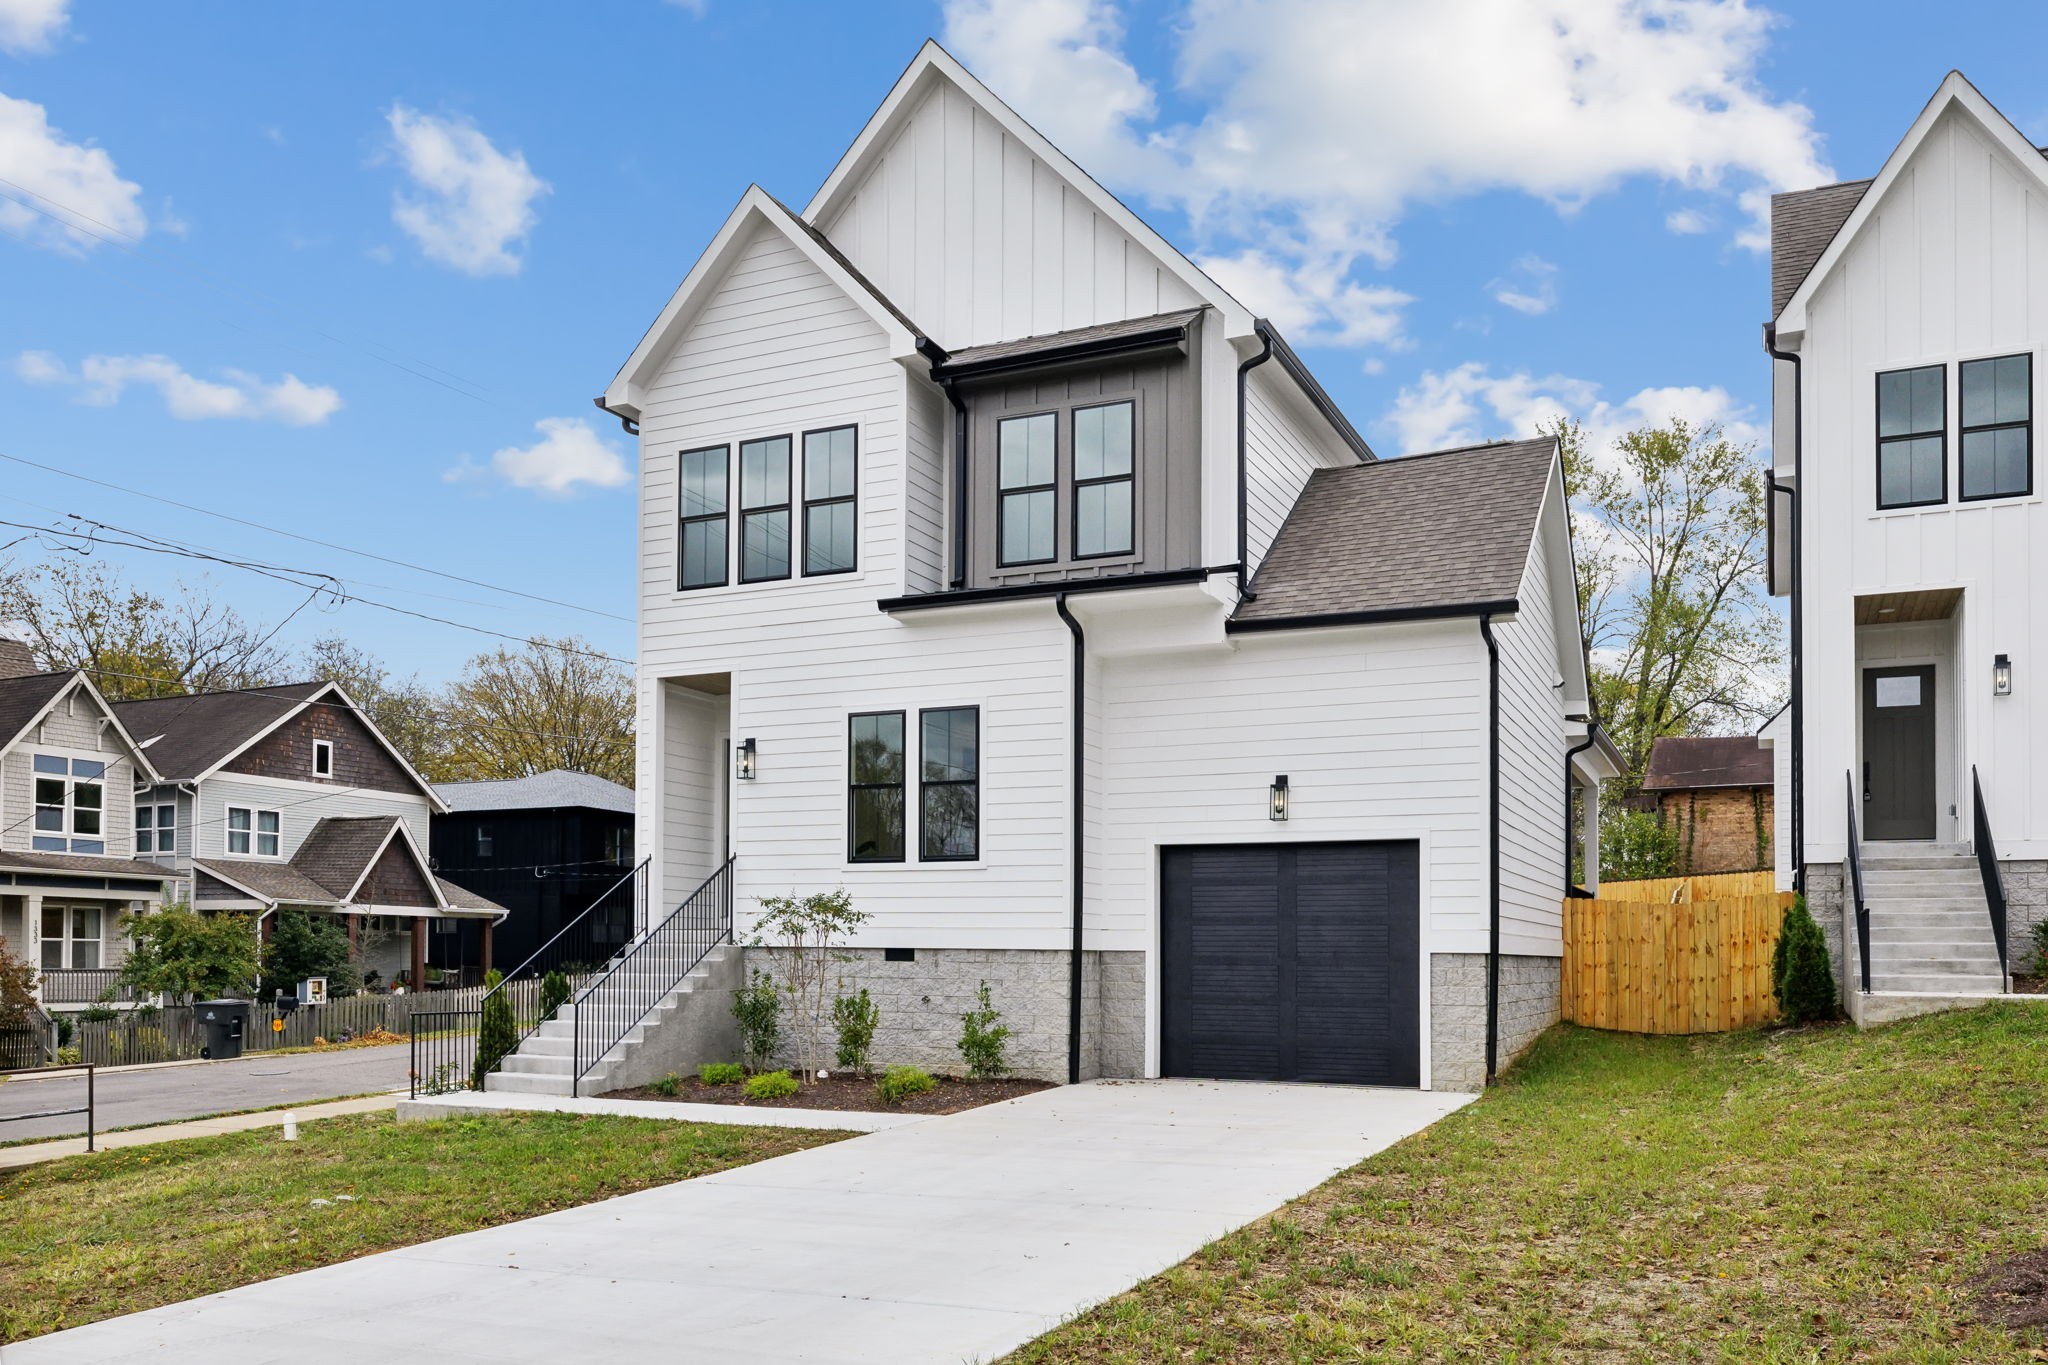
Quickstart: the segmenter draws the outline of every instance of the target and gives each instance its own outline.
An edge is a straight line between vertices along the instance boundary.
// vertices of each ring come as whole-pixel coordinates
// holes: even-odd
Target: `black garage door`
[[[1170,1076],[1415,1086],[1420,1083],[1418,846],[1410,842],[1179,847],[1163,851],[1163,1072]]]

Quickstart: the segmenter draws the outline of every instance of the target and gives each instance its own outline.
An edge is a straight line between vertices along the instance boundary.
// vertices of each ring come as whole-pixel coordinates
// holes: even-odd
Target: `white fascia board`
[[[933,39],[926,41],[803,211],[804,219],[816,225],[837,209],[844,194],[860,181],[868,163],[891,143],[898,121],[914,109],[931,83],[942,78],[952,83],[1009,133],[1083,195],[1100,212],[1155,255],[1165,267],[1199,297],[1216,307],[1224,319],[1226,336],[1233,340],[1253,334],[1254,315],[1175,247],[1020,116]]]
[[[1583,649],[1584,627],[1578,598],[1576,552],[1570,531],[1569,506],[1564,483],[1561,447],[1554,445],[1550,476],[1547,480],[1544,506],[1539,513],[1536,536],[1547,538],[1552,570],[1543,588],[1551,594],[1555,638],[1554,645],[1558,675],[1564,679],[1564,700],[1567,714],[1590,711],[1591,699],[1590,677]]]
[[[111,727],[138,768],[138,776],[151,785],[160,785],[164,779],[149,760],[145,751],[121,721],[103,695],[82,670],[74,670],[74,676],[51,697],[47,703],[34,714],[16,735],[4,737],[4,742],[0,742],[0,754],[9,751],[48,717],[58,705],[82,690],[97,708],[101,719]]]
[[[747,243],[755,226],[770,225],[867,313],[884,331],[891,357],[901,362],[916,358],[916,336],[875,297],[873,288],[854,276],[839,259],[821,247],[778,201],[754,184],[745,193],[604,392],[605,406],[636,421],[644,407],[644,389]]]
[[[1778,315],[1776,327],[1780,349],[1797,350],[1807,328],[1807,311],[1814,294],[1839,262],[1940,117],[1954,107],[1966,112],[1989,138],[2004,149],[2013,163],[2048,191],[2048,159],[1958,71],[1951,71],[1899,142],[1850,215]]]

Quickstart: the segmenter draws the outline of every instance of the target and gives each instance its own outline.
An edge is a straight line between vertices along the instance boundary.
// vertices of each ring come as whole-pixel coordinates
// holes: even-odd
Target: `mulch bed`
[[[610,1092],[605,1098],[736,1105],[752,1108],[792,1108],[847,1111],[951,1114],[1052,1088],[1048,1082],[1012,1078],[984,1082],[940,1076],[934,1090],[904,1098],[894,1105],[886,1104],[877,1096],[875,1079],[833,1075],[822,1081],[813,1081],[792,1097],[762,1101],[747,1100],[742,1085],[711,1086],[689,1077],[675,1095],[660,1094],[646,1087]]]
[[[2048,994],[2048,977],[2025,975],[2016,973],[2011,976],[2011,992],[2015,994]]]
[[[2019,1329],[2048,1326],[2048,1251],[2036,1251],[2017,1256],[1991,1266],[1971,1283],[1977,1294],[1977,1313],[1985,1323]]]

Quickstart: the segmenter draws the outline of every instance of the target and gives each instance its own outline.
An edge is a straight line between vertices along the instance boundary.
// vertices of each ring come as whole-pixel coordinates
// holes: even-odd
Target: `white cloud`
[[[1403,311],[1413,297],[1391,287],[1360,284],[1349,276],[1348,262],[1340,256],[1296,254],[1286,261],[1256,247],[1232,256],[1200,256],[1196,263],[1228,292],[1297,341],[1352,346],[1375,344],[1397,349],[1407,343],[1402,330]]]
[[[141,186],[120,177],[112,158],[104,149],[71,141],[50,124],[45,106],[0,94],[0,177],[9,183],[10,197],[0,197],[0,230],[53,249],[79,255],[113,236],[141,237],[150,225],[139,203]],[[27,193],[25,203],[16,190]]]
[[[1557,282],[1558,266],[1535,255],[1527,255],[1519,259],[1507,274],[1487,285],[1498,303],[1526,315],[1539,316],[1552,310],[1558,302]]]
[[[1752,420],[1754,414],[1721,387],[1675,386],[1645,388],[1617,403],[1601,398],[1597,383],[1561,375],[1535,376],[1523,371],[1498,376],[1481,363],[1469,362],[1446,372],[1426,372],[1413,385],[1402,387],[1384,420],[1404,453],[1466,445],[1497,438],[1527,438],[1558,417],[1574,418],[1584,426],[1592,449],[1605,452],[1626,431],[1680,417],[1695,426],[1719,425],[1730,440],[1764,446],[1769,432]]]
[[[1665,219],[1666,228],[1675,234],[1688,235],[1703,234],[1713,227],[1712,217],[1697,209],[1685,208],[1671,212]]]
[[[344,405],[340,396],[332,387],[311,385],[288,373],[273,383],[241,370],[223,370],[224,382],[197,378],[166,355],[119,356],[95,355],[86,357],[75,372],[49,351],[22,352],[13,366],[17,377],[30,384],[74,388],[76,402],[93,406],[113,406],[131,385],[151,386],[159,392],[171,417],[181,420],[239,419],[276,422],[293,426],[321,425]]]
[[[67,26],[69,0],[0,0],[0,49],[20,56],[48,52]]]
[[[524,263],[519,251],[538,218],[532,205],[552,188],[530,170],[521,151],[501,152],[479,129],[466,120],[434,117],[395,103],[386,115],[395,148],[412,188],[394,194],[393,221],[415,240],[428,258],[475,276],[516,274]]]
[[[552,497],[567,497],[583,486],[608,489],[624,485],[633,477],[625,459],[583,418],[545,418],[535,424],[541,438],[530,446],[502,448],[493,453],[487,466],[466,457],[442,476],[447,483],[472,482],[493,474],[516,487],[534,490]]]

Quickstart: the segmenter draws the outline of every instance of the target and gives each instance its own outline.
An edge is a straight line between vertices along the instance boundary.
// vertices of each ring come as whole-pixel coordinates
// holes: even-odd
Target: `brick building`
[[[1773,770],[1771,751],[1752,736],[1662,738],[1655,742],[1641,790],[1646,804],[1656,811],[1661,824],[1677,834],[1678,870],[1681,874],[1704,874],[1758,870],[1772,866]]]

